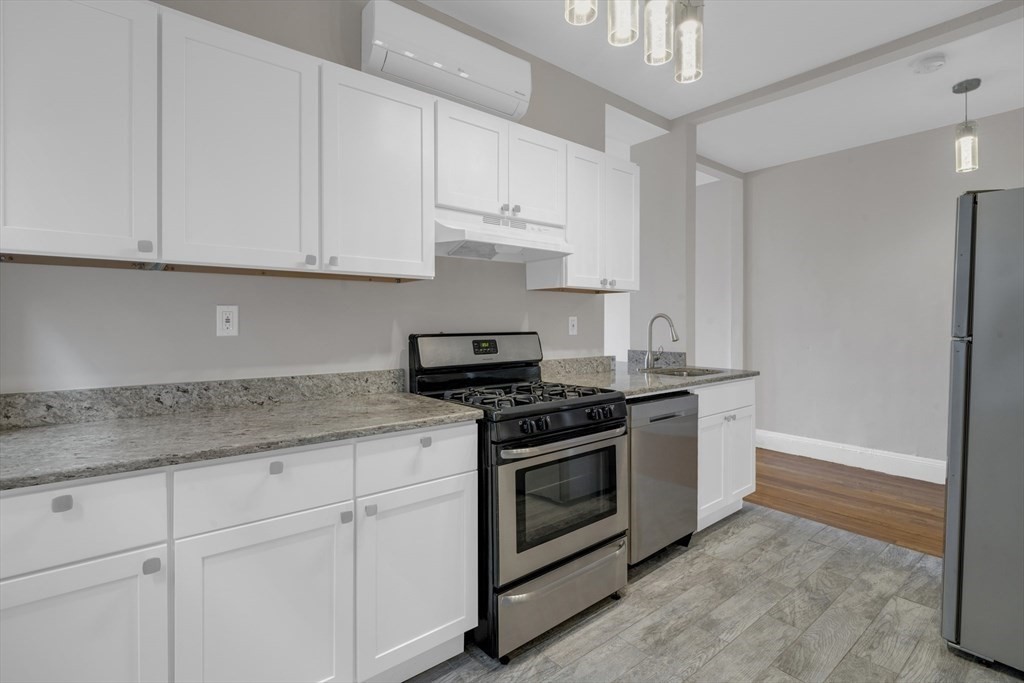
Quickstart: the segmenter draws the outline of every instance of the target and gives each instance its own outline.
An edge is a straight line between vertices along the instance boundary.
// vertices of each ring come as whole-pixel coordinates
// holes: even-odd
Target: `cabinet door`
[[[322,73],[323,256],[327,270],[355,273],[427,278],[434,275],[434,97],[343,67],[324,63]]]
[[[60,681],[168,681],[168,584],[166,562],[166,545],[81,563],[0,582],[0,681],[54,683]]]
[[[163,257],[170,261],[215,265],[262,267],[278,269],[319,269],[317,60],[313,57],[167,10],[162,17],[162,156]]]
[[[0,63],[0,166],[0,252],[133,260],[157,258],[157,6],[151,3],[94,0],[88,2],[3,0],[0,4],[0,41],[3,53]]]
[[[568,151],[567,219],[566,238],[574,252],[566,258],[567,277],[565,286],[597,289],[601,287],[604,267],[602,226],[605,173],[605,154],[577,145],[570,145]]]
[[[727,436],[726,437],[727,422],[723,413],[699,419],[698,425],[698,519],[711,513],[729,503],[726,479],[726,467],[725,463]]]
[[[605,269],[609,289],[633,291],[639,290],[639,168],[633,163],[608,159],[606,167],[604,242]]]
[[[756,477],[754,407],[749,406],[738,410],[732,411],[728,414],[725,442],[725,454],[726,488],[730,501],[741,499],[754,491]]]
[[[175,653],[176,679],[186,681],[346,681],[352,679],[353,607],[353,542],[352,503],[348,502],[220,531],[177,542],[175,565]]]
[[[566,167],[567,145],[565,140],[515,124],[509,124],[508,183],[508,198],[511,204],[510,215],[529,222],[543,223],[562,226],[566,224]]]
[[[357,612],[359,627],[357,642],[357,671],[359,680],[366,680],[433,648],[477,625],[477,530],[476,511],[477,473],[467,473],[356,500],[356,513],[359,525],[356,556]]]
[[[436,205],[490,215],[502,215],[504,206],[508,212],[508,142],[509,122],[454,103],[437,100],[436,135],[437,172],[436,183]]]

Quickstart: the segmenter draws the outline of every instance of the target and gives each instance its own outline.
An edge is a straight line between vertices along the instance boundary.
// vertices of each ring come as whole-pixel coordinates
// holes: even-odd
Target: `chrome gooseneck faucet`
[[[667,314],[661,313],[657,313],[651,319],[648,326],[647,347],[644,366],[645,369],[650,369],[654,367],[655,362],[654,355],[652,351],[652,343],[653,325],[658,318],[664,319],[668,324],[670,329],[672,341],[675,342],[679,340],[673,321]]]

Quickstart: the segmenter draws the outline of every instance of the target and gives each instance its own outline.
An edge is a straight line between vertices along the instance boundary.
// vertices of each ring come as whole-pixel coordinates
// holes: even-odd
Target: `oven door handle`
[[[623,426],[616,429],[598,433],[555,442],[538,446],[522,448],[501,450],[499,454],[502,459],[520,459],[533,457],[553,452],[559,451],[624,435],[627,427]]]

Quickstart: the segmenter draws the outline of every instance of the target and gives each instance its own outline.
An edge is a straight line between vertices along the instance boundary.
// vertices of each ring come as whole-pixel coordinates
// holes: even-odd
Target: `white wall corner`
[[[946,462],[929,458],[786,434],[758,429],[756,433],[756,447],[835,463],[938,484],[946,484]]]

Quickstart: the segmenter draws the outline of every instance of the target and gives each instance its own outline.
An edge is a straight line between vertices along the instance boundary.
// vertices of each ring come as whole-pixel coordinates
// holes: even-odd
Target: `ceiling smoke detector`
[[[910,66],[915,74],[928,74],[936,72],[944,66],[946,62],[946,58],[944,54],[940,53],[935,53],[921,57],[911,62]]]

